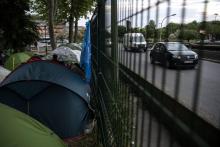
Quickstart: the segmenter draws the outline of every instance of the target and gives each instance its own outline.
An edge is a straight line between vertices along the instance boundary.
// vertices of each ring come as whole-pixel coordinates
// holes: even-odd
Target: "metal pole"
[[[215,15],[215,21],[216,23],[216,19],[218,15],[218,13],[213,14]]]
[[[214,35],[213,28],[212,26],[212,34],[211,38],[212,36],[212,40],[213,42],[216,35]],[[215,15],[215,22],[213,22],[213,25],[216,21],[216,19],[218,15],[218,13],[213,14]]]
[[[115,82],[114,86],[116,89],[114,90],[117,90],[118,77],[118,35],[117,14],[117,1],[113,0],[112,2],[111,0],[111,29],[112,33],[111,37],[112,43],[112,59],[114,63],[114,74],[113,72],[114,78],[114,84]]]
[[[160,33],[160,41],[161,43],[161,39],[162,29],[162,23],[159,24],[161,24]],[[163,21],[162,20],[162,22],[163,22]]]

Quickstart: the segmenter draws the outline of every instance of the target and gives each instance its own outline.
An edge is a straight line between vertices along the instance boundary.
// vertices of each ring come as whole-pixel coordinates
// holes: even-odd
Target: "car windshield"
[[[39,42],[44,43],[49,43],[50,42],[50,38],[40,38]]]
[[[168,50],[171,51],[185,51],[189,50],[184,44],[176,43],[169,43],[166,45]]]
[[[133,36],[132,39],[133,42],[144,42],[145,40],[143,36]]]

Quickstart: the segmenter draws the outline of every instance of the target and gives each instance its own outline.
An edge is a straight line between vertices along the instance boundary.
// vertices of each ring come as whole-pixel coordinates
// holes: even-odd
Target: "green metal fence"
[[[179,42],[185,43],[184,33],[186,28],[184,25],[187,20],[187,16],[186,12],[189,0],[175,1],[165,0],[99,0],[95,11],[91,20],[92,42],[92,55],[93,75],[92,84],[96,110],[97,114],[97,121],[99,130],[98,137],[103,147],[146,147],[155,146],[159,147],[174,146],[211,147],[220,146],[219,118],[220,110],[216,108],[218,115],[208,111],[216,117],[215,122],[207,116],[201,113],[203,109],[209,108],[202,105],[203,101],[200,95],[202,81],[203,61],[199,62],[196,69],[168,69],[159,64],[150,64],[150,47],[155,43],[159,41],[163,41],[167,42],[172,36],[174,28],[165,27],[169,24],[169,20],[177,14],[171,13],[172,4],[175,4],[178,10],[180,25],[178,26],[180,35],[177,38]],[[142,33],[144,36],[148,45],[139,52],[129,51],[123,38],[125,33]],[[202,23],[198,26],[198,30],[206,30],[206,13],[200,14]],[[201,11],[206,12],[209,4],[207,0],[200,1]],[[197,40],[200,40],[200,47],[203,48],[204,39],[207,35],[200,33]],[[154,21],[155,25],[153,30],[149,25]],[[199,56],[203,54],[203,50],[198,50]],[[192,82],[186,84],[187,80]],[[193,81],[188,77],[192,76]],[[186,92],[190,91],[191,96]]]

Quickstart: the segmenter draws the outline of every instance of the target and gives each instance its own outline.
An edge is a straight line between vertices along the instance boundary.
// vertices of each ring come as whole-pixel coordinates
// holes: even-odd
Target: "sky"
[[[205,4],[204,1],[206,0],[186,0],[185,12],[184,21],[182,21],[183,3],[184,0],[170,0],[170,5],[169,6],[167,1],[168,0],[159,0],[161,2],[158,7],[159,11],[158,16],[156,17],[157,13],[156,5],[155,5],[158,0],[122,0],[118,0],[118,20],[124,19],[129,13],[133,14],[144,9],[143,13],[139,15],[133,17],[129,20],[132,22],[132,26],[145,26],[147,23],[147,19],[149,13],[149,20],[154,20],[155,22],[157,18],[158,18],[157,22],[157,26],[161,28],[161,23],[163,19],[168,15],[167,11],[168,5],[170,9],[170,11],[169,15],[173,14],[177,14],[175,16],[169,17],[169,22],[182,23],[180,22],[186,23],[193,22],[191,21],[195,20],[199,22],[203,20],[204,9]],[[215,15],[214,16],[215,13],[219,14],[216,18],[218,20],[220,20],[220,0],[208,0],[207,8],[206,13],[206,19],[207,21],[211,21],[215,20]],[[106,11],[107,17],[111,16],[110,15],[111,3],[107,0]],[[163,28],[167,23],[167,19],[165,19],[162,24]],[[149,5],[149,1],[150,1],[150,5],[151,7],[149,12],[147,9]],[[124,21],[121,25],[125,25]]]

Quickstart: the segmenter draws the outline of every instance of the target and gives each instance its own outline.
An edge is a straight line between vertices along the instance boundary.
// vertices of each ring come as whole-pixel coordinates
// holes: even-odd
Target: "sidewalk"
[[[10,72],[10,71],[1,66],[0,67],[0,83]]]
[[[220,60],[215,60],[207,58],[202,58],[202,60],[210,61],[211,62],[220,63]]]

